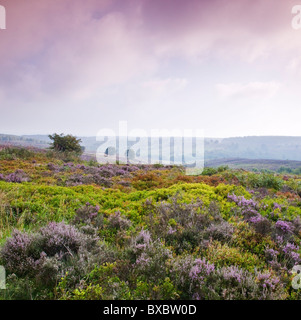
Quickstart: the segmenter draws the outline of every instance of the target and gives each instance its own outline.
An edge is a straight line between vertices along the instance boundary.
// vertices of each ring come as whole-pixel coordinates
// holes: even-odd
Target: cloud
[[[275,82],[252,82],[247,84],[234,83],[226,84],[217,84],[216,87],[220,96],[223,98],[242,98],[246,99],[255,98],[270,98],[274,96],[280,88],[280,84]]]
[[[201,59],[205,56],[209,56],[229,59],[235,58],[250,63],[262,58],[269,59],[275,55],[275,51],[288,52],[297,48],[301,52],[297,34],[293,32],[291,25],[293,0],[275,2],[271,0],[262,1],[236,0],[231,1],[223,0],[198,1],[194,0],[183,1],[179,0],[167,0],[163,2],[159,0],[143,0],[142,11],[145,33],[150,35],[150,40],[157,55],[161,57],[166,57],[180,56],[190,59],[194,58]]]
[[[69,94],[74,97],[74,91],[78,90],[85,93],[77,96],[87,96],[87,92],[97,92],[101,87],[118,84],[127,81],[140,74],[147,74],[156,68],[156,61],[140,43],[140,37],[136,35],[135,21],[130,19],[125,13],[107,5],[115,1],[103,1],[87,0],[84,4],[80,1],[46,1],[42,3],[31,0],[26,2],[17,0],[19,6],[8,6],[10,14],[10,23],[6,34],[1,34],[0,43],[0,65],[2,72],[0,84],[5,90],[7,96],[15,97],[18,91],[20,97],[31,95],[34,100],[38,92],[47,95],[62,95]]]
[[[3,0],[8,12],[8,29],[0,36],[0,66],[2,75],[0,83],[7,97],[23,97],[35,99],[42,95],[69,95],[80,99],[91,96],[106,86],[122,84],[141,77],[153,79],[159,69],[175,57],[179,57],[190,63],[216,57],[222,60],[236,59],[253,64],[259,58],[269,59],[270,64],[277,59],[276,50],[301,52],[300,41],[294,41],[297,36],[291,29],[290,22],[291,6],[287,3],[269,0],[252,2],[245,0],[236,0],[232,1],[218,0],[205,1],[191,0],[186,1],[178,0],[128,0],[127,2],[118,0],[88,0],[84,2],[79,0],[11,1]],[[160,90],[168,84],[152,83]],[[274,12],[269,15],[271,8]]]
[[[279,108],[287,103],[287,99],[292,97],[292,83],[299,87],[301,64],[298,58],[301,54],[300,32],[291,28],[291,9],[295,0],[278,1],[270,0],[127,0],[0,0],[7,9],[7,29],[0,33],[0,91],[1,129],[8,131],[41,130],[76,131],[98,130],[103,124],[112,123],[119,117],[138,122],[146,118],[144,125],[159,123],[163,126],[186,123],[187,128],[194,121],[204,123],[204,127],[216,128],[216,119],[220,113],[221,129],[228,113],[223,113],[218,96],[229,100],[228,106],[237,107],[230,100],[234,98],[269,98],[277,94]],[[295,90],[296,106],[301,95]],[[255,78],[259,82],[249,82]]]
[[[164,95],[173,94],[183,89],[187,86],[188,82],[187,79],[183,78],[169,78],[165,79],[152,79],[143,83],[142,83],[141,87],[145,89],[150,93],[157,96],[158,95]]]

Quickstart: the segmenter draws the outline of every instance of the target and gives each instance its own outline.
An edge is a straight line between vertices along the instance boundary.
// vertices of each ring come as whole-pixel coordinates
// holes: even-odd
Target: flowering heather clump
[[[229,199],[233,201],[240,207],[250,207],[256,209],[258,205],[255,201],[251,199],[249,200],[245,199],[245,197],[243,196],[237,196],[234,194],[230,195],[228,195],[228,199]]]
[[[291,252],[290,254],[291,256],[292,261],[293,259],[294,265],[300,264],[301,260],[300,258],[300,254],[296,252]]]
[[[292,243],[288,242],[281,248],[283,253],[284,253],[287,258],[292,259],[295,263],[296,264],[300,262],[300,256],[298,252],[297,251],[299,250],[299,246],[296,245]]]
[[[280,280],[277,278],[273,277],[272,278],[270,273],[267,273],[263,274],[259,274],[257,277],[258,280],[261,284],[263,288],[268,288],[275,289],[275,287],[279,282]]]
[[[8,273],[13,273],[19,276],[28,276],[35,279],[41,284],[46,285],[54,285],[56,281],[68,271],[74,275],[76,281],[76,274],[80,272],[84,272],[105,255],[101,253],[97,237],[88,235],[81,232],[73,226],[62,223],[53,223],[48,224],[46,227],[41,228],[34,234],[23,233],[19,231],[15,231],[5,244],[1,251],[1,259]]]
[[[77,169],[84,170],[86,169],[86,166],[82,164],[78,164],[76,167]]]
[[[282,206],[277,203],[274,203],[274,210],[277,209],[279,209],[281,212]]]
[[[226,281],[233,283],[237,285],[237,283],[242,283],[244,276],[244,271],[235,266],[232,266],[224,268],[222,270],[223,279]]]
[[[139,170],[139,168],[134,166],[121,166],[109,164],[107,165],[103,165],[99,167],[81,167],[85,174],[90,174],[95,175],[106,178],[111,178],[117,176],[130,176],[130,173]]]
[[[67,162],[69,163],[66,163],[62,166],[67,167],[71,168],[75,166],[74,165],[72,162]]]
[[[237,205],[238,207],[242,208],[242,214],[246,217],[244,218],[249,219],[250,217],[257,216],[258,214],[258,210],[259,206],[257,202],[251,199],[249,200],[245,199],[245,197],[243,196],[237,196],[234,194],[232,195],[228,195],[228,199],[234,201]]]
[[[270,195],[268,194],[270,194],[268,189],[267,188],[261,187],[262,188],[257,188],[255,194],[254,192],[255,199],[259,199],[257,200],[263,199],[268,196]]]
[[[75,174],[73,175],[68,177],[68,179],[66,181],[66,186],[76,186],[84,184],[84,178],[86,181],[86,177],[83,176],[79,174]]]
[[[154,281],[156,282],[160,279],[165,279],[168,275],[168,264],[171,259],[172,261],[172,252],[167,248],[158,240],[157,240],[153,242],[148,242],[148,245],[141,247],[140,246],[138,251],[137,248],[133,248],[134,253],[136,250],[136,256],[135,263],[131,266],[134,268],[133,272],[139,277],[141,277],[148,281]],[[147,237],[144,241],[148,241],[148,234]]]
[[[281,221],[283,220],[278,220],[275,225],[276,229],[279,230],[284,233],[292,233],[293,231],[293,227],[291,223],[289,222]]]
[[[116,177],[120,177],[128,179],[132,178],[135,172],[141,170],[147,171],[158,170],[158,169],[150,165],[143,166],[143,165],[138,166],[126,164],[126,165],[109,164],[103,165],[95,165],[86,166],[82,164],[75,165],[74,163],[70,162],[64,164],[60,166],[50,163],[49,162],[47,166],[49,170],[53,171],[53,173],[72,173],[72,175],[68,175],[65,183],[67,187],[68,186],[73,186],[93,184],[100,185],[106,187],[112,187],[113,183],[112,178]],[[132,182],[130,182],[125,179],[115,183],[125,186],[130,186]],[[162,168],[165,170],[167,168]]]
[[[152,241],[151,234],[146,230],[141,230],[141,231],[135,239],[133,244],[134,248],[139,249],[144,249],[148,247],[151,243]]]
[[[22,170],[18,169],[13,173],[7,175],[4,179],[5,181],[10,182],[17,183],[28,182],[29,180],[29,178],[26,173]]]
[[[193,266],[190,271],[189,276],[192,282],[197,282],[199,286],[204,284],[204,279],[209,276],[214,272],[215,268],[213,264],[209,264],[205,259],[196,259],[194,262]]]
[[[151,260],[149,256],[144,252],[142,252],[142,253],[137,259],[134,265],[134,267],[138,267],[137,266],[141,268],[142,267],[146,267],[150,264],[150,260]]]
[[[279,250],[275,250],[273,249],[267,248],[265,252],[267,260],[267,261],[272,268],[276,271],[278,271],[282,270],[286,271],[292,268],[293,266],[301,263],[300,254],[298,253],[299,247],[293,243],[289,242],[285,242],[282,237],[278,237],[278,240]]]
[[[253,290],[254,290],[255,284],[254,278],[249,272],[234,266],[220,268],[216,268],[212,265],[207,263],[203,259],[202,264],[205,264],[204,271],[200,273],[201,277],[196,279],[196,281],[193,279],[190,286],[191,297],[198,300],[205,299],[223,299],[227,300],[242,299],[246,299],[248,298],[247,294]]]
[[[127,219],[121,216],[121,212],[119,211],[118,211],[114,213],[116,214],[111,215],[108,220],[109,222],[109,228],[121,229],[125,229],[129,227],[131,224],[131,222]]]
[[[60,167],[59,166],[52,163],[48,163],[47,166],[47,167],[50,171],[59,172],[60,171]]]
[[[194,299],[198,300],[207,299],[244,300],[281,299],[285,297],[284,289],[280,282],[280,279],[270,273],[253,273],[235,266],[229,266],[220,268],[216,268],[213,264],[208,263],[205,259],[193,259],[191,255],[181,259],[177,259],[172,263],[171,278],[176,283],[178,288],[188,294],[184,299]]]
[[[131,184],[131,182],[129,181],[121,180],[117,182],[118,184],[125,187],[129,187]]]
[[[4,262],[5,267],[8,272],[12,272],[17,274],[21,276],[26,274],[34,269],[35,263],[34,259],[27,255],[32,241],[32,236],[25,233],[22,233],[16,229],[13,233],[11,238],[7,239],[5,244],[1,251],[1,258]]]
[[[261,215],[257,215],[257,216],[252,217],[249,219],[247,220],[250,222],[254,224],[257,224],[263,221],[264,219]]]
[[[98,213],[100,209],[100,207],[98,206],[94,206],[87,202],[87,203],[76,211],[76,214],[73,221],[75,224],[80,223],[85,223],[89,224],[90,223],[94,223],[97,219]]]
[[[297,236],[299,236],[301,229],[301,218],[298,216],[291,221],[293,229],[294,229],[294,234]]]
[[[78,174],[74,174],[70,176],[69,176],[67,180],[66,181],[66,186],[73,186],[84,185],[93,184],[102,185],[106,187],[110,187],[112,185],[112,181],[108,178],[103,177],[97,174],[94,175],[90,174],[84,175]]]
[[[279,253],[279,251],[269,248],[268,247],[265,251],[266,256],[270,259],[276,259]]]
[[[184,291],[188,293],[190,285],[191,280],[189,275],[192,268],[195,260],[192,255],[186,255],[185,257],[181,256],[174,259],[173,260],[171,265],[170,270],[171,277],[178,287],[179,287]]]
[[[160,202],[158,205],[154,206],[146,200],[145,204],[149,213],[149,218],[151,220],[153,215],[160,217],[160,224],[158,225],[157,236],[162,237],[164,231],[169,230],[169,221],[173,220],[179,225],[180,225],[186,229],[192,230],[196,232],[202,231],[211,224],[211,220],[208,211],[214,206],[210,205],[208,209],[204,205],[202,201],[198,199],[189,203],[182,203],[180,200],[182,199],[177,195],[171,198],[171,203],[167,202]]]
[[[177,230],[172,228],[171,226],[170,226],[167,232],[168,235],[170,235],[176,232]]]
[[[106,187],[111,187],[112,185],[112,180],[111,182],[110,178],[108,178],[98,175],[94,175],[96,176],[93,176],[94,183],[98,185],[102,185]]]
[[[216,240],[224,242],[230,241],[233,233],[234,231],[234,229],[232,225],[225,221],[220,222],[222,223],[217,224],[213,224],[213,223],[206,229],[205,234],[206,234],[208,238],[213,238],[211,239]]]
[[[45,227],[41,228],[40,233],[44,239],[43,244],[43,249],[46,254],[52,256],[58,253],[65,255],[72,255],[72,252],[76,253],[81,245],[81,234],[74,226],[68,225],[62,222],[60,223],[51,222]]]
[[[285,296],[284,286],[280,284],[280,279],[269,273],[262,274],[255,271],[255,275],[252,273],[234,266],[224,267],[217,271],[217,277],[214,284],[215,292],[209,296],[214,299],[218,293],[218,297],[227,300],[274,300],[283,299]]]
[[[272,227],[271,223],[267,218],[263,217],[259,214],[257,216],[251,217],[248,221],[254,228],[256,232],[262,234],[262,235],[266,235],[270,233],[272,229]]]

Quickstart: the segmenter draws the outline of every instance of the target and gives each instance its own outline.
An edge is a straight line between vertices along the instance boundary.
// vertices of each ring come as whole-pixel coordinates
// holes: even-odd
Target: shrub
[[[98,237],[90,230],[84,228],[78,229],[73,226],[62,223],[50,223],[45,227],[41,228],[35,233],[31,234],[15,231],[12,235],[6,242],[1,251],[1,258],[8,273],[14,273],[19,277],[27,276],[35,281],[37,286],[44,286],[53,287],[58,279],[68,272],[69,276],[70,285],[74,285],[78,281],[79,277],[85,275],[96,263],[108,261],[114,258],[114,254],[109,251],[104,244],[100,246]]]
[[[270,234],[270,233],[272,229],[272,225],[270,221],[266,218],[265,218],[258,214],[257,216],[253,217],[248,220],[249,222],[254,228],[257,233],[259,233],[264,236]]]
[[[5,147],[0,150],[0,160],[8,160],[25,159],[29,159],[35,156],[36,154],[34,151],[28,148],[19,147],[15,147],[9,146],[11,147]]]
[[[59,135],[55,133],[53,135],[49,135],[49,137],[53,142],[49,148],[59,152],[73,152],[77,154],[81,154],[83,151],[82,147],[80,145],[81,139],[77,139],[77,138],[71,135],[67,135],[65,136],[62,134]]]
[[[25,275],[35,269],[35,261],[30,255],[30,250],[29,250],[33,240],[32,236],[31,236],[26,233],[22,233],[16,229],[12,235],[12,237],[7,240],[4,246],[1,251],[1,260],[3,260],[6,270],[10,273],[14,273],[20,276]]]
[[[108,227],[111,228],[118,230],[121,229],[126,229],[131,225],[131,221],[121,216],[121,212],[120,211],[116,211],[115,213],[108,218]]]
[[[23,170],[20,169],[16,170],[16,171],[5,176],[1,174],[0,175],[0,180],[4,180],[8,182],[17,183],[27,182],[31,180],[29,178],[27,175]]]
[[[96,226],[94,227],[99,227],[103,225],[103,215],[99,215],[98,213],[101,207],[97,206],[93,206],[88,201],[84,206],[80,207],[76,212],[73,222],[75,224],[90,224]]]
[[[209,239],[221,241],[219,242],[228,242],[231,240],[234,229],[232,225],[225,221],[223,221],[219,224],[214,224],[212,223],[205,231],[205,237]]]
[[[279,177],[273,174],[267,173],[262,173],[258,174],[254,173],[250,173],[249,172],[247,181],[248,185],[252,188],[269,188],[277,190],[280,190],[284,183],[284,181]]]
[[[222,244],[216,241],[211,243],[206,250],[206,255],[207,259],[216,265],[220,267],[225,266],[237,266],[246,269],[250,271],[254,270],[254,268],[261,268],[265,267],[265,262],[260,260],[258,256],[249,252],[246,252],[235,247],[231,247],[227,244]]]

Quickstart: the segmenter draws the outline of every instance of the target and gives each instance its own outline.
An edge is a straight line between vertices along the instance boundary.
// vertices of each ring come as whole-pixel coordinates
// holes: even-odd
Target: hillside
[[[210,160],[205,163],[205,167],[210,167],[229,166],[229,168],[243,169],[248,170],[266,170],[282,172],[288,172],[296,170],[301,170],[301,161],[283,160],[279,160],[257,159],[247,159],[236,158],[232,159],[222,159]]]
[[[186,176],[181,167],[156,165],[99,165],[93,161],[85,161],[58,153],[18,148],[5,148],[0,151],[0,264],[5,267],[7,274],[7,290],[0,291],[0,299],[120,300],[143,299],[159,300],[222,299],[240,300],[245,299],[301,299],[301,290],[294,290],[291,285],[292,276],[291,271],[295,264],[300,264],[301,214],[301,176],[284,174],[255,173],[221,167],[215,170],[208,168],[200,176]]]

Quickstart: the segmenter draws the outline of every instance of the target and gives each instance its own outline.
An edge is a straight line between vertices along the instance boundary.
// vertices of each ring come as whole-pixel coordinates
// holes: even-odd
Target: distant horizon
[[[84,135],[76,134],[68,132],[58,132],[46,133],[28,134],[24,134],[6,133],[0,132],[0,135],[16,136],[20,137],[33,136],[47,136],[55,133],[60,134],[68,135],[68,134],[72,135],[76,137],[87,138],[93,138],[97,136],[98,135]],[[292,138],[301,138],[301,134],[300,136],[282,135],[246,135],[244,136],[233,136],[221,137],[205,136],[202,138],[209,139],[222,139],[239,138],[258,137],[271,137],[275,138],[279,137]],[[170,136],[165,136],[168,137]]]

